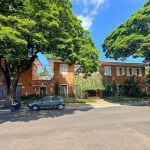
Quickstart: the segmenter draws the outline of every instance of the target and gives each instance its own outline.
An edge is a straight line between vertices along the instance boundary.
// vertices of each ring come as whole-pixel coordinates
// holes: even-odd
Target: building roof
[[[100,61],[101,65],[111,65],[124,66],[131,66],[142,67],[146,67],[150,65],[146,63],[136,63],[128,62],[120,61],[122,62],[118,61]]]
[[[147,63],[135,63],[131,62],[119,61],[111,61],[107,60],[109,61],[105,61],[101,60],[103,61],[100,60],[101,65],[109,65],[124,66],[130,66],[143,67],[147,67],[150,65]],[[55,61],[56,62],[63,62],[61,60],[49,58],[48,59],[49,64],[53,65]]]

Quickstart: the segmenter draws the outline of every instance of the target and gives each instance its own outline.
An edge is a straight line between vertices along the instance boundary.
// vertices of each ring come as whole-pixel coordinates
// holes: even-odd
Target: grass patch
[[[108,100],[115,103],[124,102],[129,102],[134,101],[132,102],[137,101],[150,101],[150,98],[111,98]]]
[[[92,103],[96,101],[89,99],[74,99],[76,98],[72,99],[69,98],[65,99],[66,103]]]
[[[77,99],[73,98],[75,99],[71,98],[66,98],[65,101],[67,103],[92,103],[96,101],[89,99]],[[23,104],[27,105],[32,102],[36,100],[30,99],[24,99],[22,100]]]

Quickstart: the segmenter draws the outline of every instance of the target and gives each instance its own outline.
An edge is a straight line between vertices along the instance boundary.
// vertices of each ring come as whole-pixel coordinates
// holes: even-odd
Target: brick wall
[[[127,66],[122,66],[112,65],[111,68],[111,74],[112,80],[115,80],[117,84],[121,83],[128,78],[132,76],[127,76],[127,70],[126,72],[127,67],[137,68],[141,68],[142,70],[142,76],[139,76],[143,79],[145,79],[145,68],[143,67]],[[119,76],[117,75],[116,71],[116,67],[124,67],[125,69],[125,75]],[[105,65],[100,66],[100,70],[99,68],[101,74],[104,75],[104,69]]]
[[[74,65],[70,66],[69,64],[68,67],[68,74],[60,74],[60,64],[64,64],[66,63],[55,62],[54,65],[54,80],[57,81],[58,80],[60,84],[67,84],[68,86],[68,93],[72,93],[73,92],[72,85],[73,80],[74,76]]]

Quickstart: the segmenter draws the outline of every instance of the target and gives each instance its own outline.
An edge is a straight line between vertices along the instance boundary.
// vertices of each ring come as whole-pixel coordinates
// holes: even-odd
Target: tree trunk
[[[21,73],[19,73],[15,74],[13,77],[5,76],[4,75],[3,83],[5,95],[6,96],[5,99],[5,103],[3,107],[4,108],[9,108],[11,105],[15,97],[16,93],[17,84],[20,77]]]
[[[11,104],[13,101],[15,97],[16,93],[17,84],[20,77],[23,72],[29,70],[29,69],[32,65],[33,61],[34,62],[36,54],[34,55],[30,58],[20,61],[16,62],[14,62],[6,60],[2,60],[0,57],[0,74],[2,78],[2,82],[4,87],[5,96],[6,96],[4,108],[7,108],[11,106]]]

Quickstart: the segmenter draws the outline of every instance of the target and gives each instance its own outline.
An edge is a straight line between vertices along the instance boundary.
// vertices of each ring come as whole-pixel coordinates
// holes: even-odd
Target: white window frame
[[[117,76],[121,76],[125,75],[125,68],[123,67],[116,67],[116,74]],[[121,73],[120,71],[121,68]]]
[[[109,76],[111,76],[111,66],[104,66],[104,75]],[[109,72],[109,73],[108,74],[108,72]]]
[[[60,74],[68,74],[68,65],[64,64],[60,64]],[[67,70],[64,69],[65,67],[66,69]]]
[[[127,70],[127,76],[133,76],[134,74],[134,68],[130,67],[127,67],[126,72]],[[130,74],[130,73],[130,68],[132,72],[132,74]]]
[[[77,71],[76,73],[77,69],[78,69],[82,66],[80,65],[74,65],[74,72],[76,75]],[[82,74],[82,69],[81,72]]]
[[[142,76],[142,68],[134,68],[134,74],[137,76]],[[137,74],[137,73],[139,69],[139,74]]]

